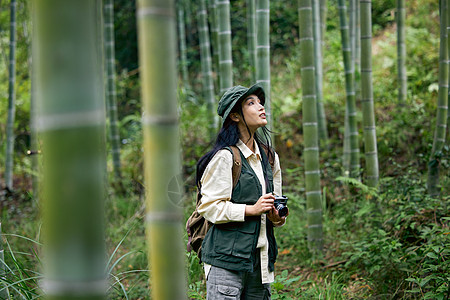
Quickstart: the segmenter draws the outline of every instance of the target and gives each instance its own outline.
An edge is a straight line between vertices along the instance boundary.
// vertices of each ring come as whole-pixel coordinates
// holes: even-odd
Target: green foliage
[[[411,283],[407,292],[421,296],[425,299],[444,299],[448,298],[450,271],[450,252],[449,248],[450,244],[448,240],[449,229],[448,226],[444,227],[439,224],[431,224],[428,226],[421,226],[420,230],[420,236],[426,243],[412,250],[411,259],[418,261],[420,267],[416,268],[406,280]],[[448,224],[450,218],[444,217],[440,220]],[[411,225],[413,228],[416,224]]]
[[[118,72],[127,71],[132,71],[138,68],[137,39],[136,12],[136,1],[124,0],[116,0],[114,7],[114,18],[115,16],[114,32],[116,45],[116,58],[118,62]]]
[[[396,180],[388,179],[383,180],[379,197],[376,202],[363,200],[359,210],[353,212],[350,218],[341,219],[341,225],[353,229],[350,235],[358,238],[341,240],[343,251],[342,256],[346,261],[345,266],[348,271],[363,272],[377,294],[406,297],[406,293],[420,293],[420,297],[429,292],[430,299],[443,298],[448,288],[448,282],[446,278],[450,277],[449,260],[449,252],[444,250],[450,247],[450,241],[446,235],[448,231],[448,218],[443,217],[449,213],[445,203],[446,199],[434,199],[426,196],[426,189],[420,175],[413,171],[409,171],[407,176],[399,176]],[[336,215],[340,214],[341,209],[348,213],[349,205],[342,203],[340,209],[335,211]],[[361,196],[366,197],[371,195],[362,191]]]
[[[358,179],[347,177],[340,176],[336,178],[336,181],[339,181],[348,185],[352,185],[357,188],[361,190],[361,192],[370,196],[371,197],[376,197],[377,195],[377,189],[372,187],[370,187],[362,183]]]
[[[194,283],[189,285],[188,294],[189,299],[206,299],[206,296],[205,285],[203,281],[198,281]]]
[[[331,299],[342,300],[349,298],[346,291],[346,286],[343,277],[333,272],[332,274],[326,277],[322,280],[318,282],[311,280],[302,281],[301,285],[302,287],[297,290],[302,299],[326,299],[333,300]]]
[[[393,24],[395,21],[396,4],[396,0],[387,0],[385,1],[381,1],[373,2],[372,7],[372,12],[373,26],[372,30],[376,35],[380,31],[384,29],[388,26]]]
[[[302,276],[297,276],[292,278],[288,278],[288,270],[283,270],[280,275],[276,275],[275,282],[271,285],[272,291],[272,299],[291,299],[285,294],[287,293],[283,293],[283,290],[286,290],[291,287],[292,283],[299,281],[300,277]]]
[[[7,276],[3,279],[1,277],[2,288],[5,284],[9,291],[11,299],[14,299],[19,296],[23,299],[36,299],[42,292],[39,286],[38,281],[42,279],[43,275],[36,271],[34,266],[30,269],[28,265],[31,262],[42,268],[42,265],[35,250],[33,247],[27,252],[14,251],[7,239],[6,241],[7,247],[7,251],[5,251],[5,268]],[[22,239],[22,242],[31,242],[33,246],[41,245],[40,243],[31,239],[18,235],[14,235],[15,238]]]
[[[127,191],[132,194],[137,193],[142,195],[144,187],[142,144],[143,140],[142,136],[141,119],[141,115],[136,113],[126,116],[120,120],[118,125],[121,138],[121,158],[125,163],[122,164],[123,177],[122,182],[123,186],[127,187]],[[112,169],[113,171],[112,160],[108,160],[108,168],[111,182],[112,180],[113,182]],[[108,151],[109,154],[112,151]]]
[[[198,100],[198,96],[191,91],[184,92],[180,90],[179,93],[179,100],[180,118],[182,121],[180,124],[181,144],[183,151],[183,171],[187,176],[187,184],[195,186],[195,176],[196,164],[199,158],[212,148],[217,133],[212,133],[208,131],[209,127],[204,125],[210,123],[208,108],[207,103],[201,102]]]
[[[271,39],[270,39],[272,51],[274,54],[283,53],[290,51],[298,45],[298,16],[297,1],[270,1],[270,8],[271,12],[270,16],[271,22]]]
[[[412,28],[427,28],[434,35],[439,35],[439,26],[435,25],[439,23],[439,1],[408,1],[407,9],[407,13],[406,24]],[[421,17],[408,17],[409,12],[414,12],[414,14]],[[408,59],[410,58],[408,55]]]
[[[140,87],[139,75],[138,77],[136,71],[132,71],[122,70],[118,75],[116,82],[117,98],[118,111],[119,117],[118,115],[119,120],[130,114],[141,114]],[[133,132],[129,133],[124,136],[130,136]]]

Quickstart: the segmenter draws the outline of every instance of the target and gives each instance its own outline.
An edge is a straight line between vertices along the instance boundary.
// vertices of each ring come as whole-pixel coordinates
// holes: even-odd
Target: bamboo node
[[[75,296],[86,296],[105,295],[107,291],[108,287],[108,281],[104,279],[99,280],[83,281],[71,281],[55,280],[45,279],[40,282],[40,285],[45,294],[55,296],[62,295],[66,296],[69,294]]]
[[[104,122],[104,111],[101,109],[98,110],[82,112],[84,111],[66,113],[56,114],[50,115],[38,116],[36,120],[36,126],[39,131],[55,130],[73,128],[102,125]]]
[[[307,196],[317,194],[321,195],[321,190],[318,190],[314,191],[309,191],[305,193],[306,195]]]
[[[320,214],[322,213],[322,209],[310,209],[306,211],[308,214]]]
[[[161,211],[157,212],[148,212],[146,215],[145,219],[146,223],[170,223],[177,224],[183,221],[183,215],[179,213],[173,212],[164,212]]]
[[[152,16],[167,17],[174,18],[175,16],[172,10],[167,9],[163,8],[155,7],[146,7],[142,8],[139,8],[137,13],[139,18],[145,17],[150,15]]]
[[[148,115],[144,115],[142,119],[143,126],[144,125],[176,125],[178,124],[178,120],[177,116],[167,115],[158,115],[160,116],[154,115],[152,116]]]
[[[375,151],[371,152],[365,152],[365,155],[377,155],[377,152]]]
[[[312,175],[319,174],[320,176],[320,170],[313,170],[311,171],[305,171],[305,175]]]
[[[321,224],[311,224],[313,225],[308,225],[308,228],[321,228],[324,226]]]

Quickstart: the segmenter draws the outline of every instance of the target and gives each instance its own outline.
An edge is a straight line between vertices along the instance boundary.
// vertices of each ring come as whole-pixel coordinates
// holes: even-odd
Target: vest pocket
[[[256,222],[250,222],[232,222],[225,224],[221,224],[221,227],[217,226],[215,233],[214,240],[215,251],[220,254],[224,254],[242,258],[250,258],[258,237],[255,236],[258,223]],[[229,226],[222,226],[227,225]]]
[[[252,254],[254,247],[258,237],[255,236],[256,232],[257,224],[256,222],[244,222],[242,227],[238,228],[236,232],[233,250],[232,253],[233,256],[244,258],[250,258]]]
[[[257,177],[252,173],[246,170],[242,170],[239,181],[233,191],[232,196],[232,201],[236,203],[241,203],[245,204],[252,205],[256,203],[259,197],[258,195],[261,195],[261,186],[259,181]],[[237,201],[234,199],[240,199]]]
[[[216,252],[222,254],[231,255],[234,243],[235,238],[235,234],[237,229],[235,226],[228,227],[226,226],[222,226],[226,224],[222,224],[220,225],[215,225],[216,229],[214,233],[214,247]]]

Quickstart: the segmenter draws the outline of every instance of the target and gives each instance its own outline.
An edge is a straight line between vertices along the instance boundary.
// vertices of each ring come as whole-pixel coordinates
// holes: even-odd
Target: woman
[[[202,196],[198,211],[204,218],[214,224],[207,234],[202,244],[202,254],[207,282],[207,299],[270,299],[270,283],[274,281],[274,265],[278,251],[272,227],[283,226],[287,218],[280,217],[273,205],[275,199],[274,194],[281,195],[281,174],[278,156],[268,145],[270,140],[266,126],[267,122],[264,108],[265,96],[263,88],[257,84],[249,88],[235,86],[226,91],[218,103],[218,114],[223,118],[222,126],[213,149],[200,159],[197,165],[197,176],[196,180]],[[230,146],[236,146],[240,151],[242,168],[238,183],[233,187],[232,175],[233,155]],[[260,128],[267,144],[263,144],[262,138],[255,132]],[[269,163],[269,158],[274,161],[273,171]]]

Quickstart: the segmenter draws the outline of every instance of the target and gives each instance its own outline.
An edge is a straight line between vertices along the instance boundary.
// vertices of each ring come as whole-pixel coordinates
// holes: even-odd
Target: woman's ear
[[[230,119],[235,122],[239,122],[240,118],[239,119],[239,114],[237,113],[233,113],[231,114],[230,115]]]

